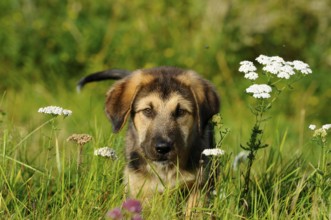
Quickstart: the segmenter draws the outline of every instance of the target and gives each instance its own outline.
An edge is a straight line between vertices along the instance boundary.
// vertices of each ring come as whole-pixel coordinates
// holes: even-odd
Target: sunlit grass
[[[103,218],[108,211],[121,205],[125,198],[125,191],[122,182],[122,171],[124,166],[123,141],[124,134],[114,135],[103,111],[103,94],[95,94],[89,88],[81,94],[60,89],[56,95],[39,86],[38,99],[23,92],[7,91],[2,100],[1,108],[6,114],[1,117],[0,180],[0,213],[4,218],[19,219],[96,219]],[[249,137],[249,128],[253,125],[246,119],[250,116],[242,110],[224,108],[222,114],[224,126],[216,129],[229,128],[229,132],[222,142],[222,148],[227,153],[218,160],[220,173],[215,183],[215,190],[207,207],[201,210],[207,215],[213,214],[216,218],[229,219],[243,218],[256,219],[318,219],[330,217],[330,197],[330,188],[327,184],[321,187],[317,184],[321,179],[317,170],[321,149],[311,141],[312,133],[308,128],[304,129],[303,146],[298,143],[301,129],[296,129],[297,120],[289,124],[287,117],[271,112],[275,116],[267,122],[272,125],[264,127],[266,141],[270,144],[270,149],[262,149],[256,156],[256,160],[252,168],[250,197],[253,208],[249,215],[245,215],[240,204],[240,194],[243,186],[242,178],[247,164],[243,163],[234,171],[232,165],[235,156],[240,150],[240,144]],[[143,207],[143,219],[158,219],[179,218],[181,211],[186,208],[184,203],[177,203],[184,196],[179,194],[167,193],[162,196],[157,196],[147,205]],[[52,134],[52,126],[47,122],[50,118],[37,112],[39,107],[51,104],[62,106],[73,111],[72,115],[64,119],[60,117],[56,118],[56,134]],[[77,156],[78,146],[65,140],[74,133],[85,133],[92,136],[92,140],[84,146],[82,153],[82,161],[79,169],[77,169]],[[117,160],[94,156],[94,150],[105,146],[112,147],[118,156]],[[37,91],[28,85],[24,85],[24,91]],[[58,161],[56,157],[56,144],[58,144]],[[232,116],[234,112],[238,112],[237,118]],[[223,98],[223,104],[230,101]],[[232,103],[240,107],[241,103]],[[60,170],[57,163],[61,164]]]

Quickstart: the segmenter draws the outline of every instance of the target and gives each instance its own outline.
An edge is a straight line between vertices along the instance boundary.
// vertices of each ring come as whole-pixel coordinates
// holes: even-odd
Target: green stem
[[[327,148],[325,142],[326,141],[322,141],[322,149],[320,159],[321,163],[320,165],[320,169],[323,173],[324,175],[326,172],[326,167],[327,159],[326,161],[327,153]]]
[[[77,157],[77,171],[78,171],[80,167],[82,162],[82,158],[83,146],[82,144],[79,144],[79,147]]]
[[[46,125],[47,124],[54,121],[55,117],[53,117],[36,128],[26,136],[17,144],[13,147],[9,154],[10,154],[16,150],[16,148],[17,148],[26,140],[36,132]]]

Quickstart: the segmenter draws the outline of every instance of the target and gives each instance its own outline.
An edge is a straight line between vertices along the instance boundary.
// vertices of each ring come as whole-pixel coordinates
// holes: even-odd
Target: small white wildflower
[[[258,78],[258,74],[255,72],[247,72],[249,73],[245,73],[244,77],[247,79],[252,80],[256,80]]]
[[[260,99],[258,98],[267,99],[271,97],[269,93],[257,93],[253,94],[254,99],[255,98],[257,98]]]
[[[97,156],[112,158],[113,159],[117,159],[117,156],[115,152],[112,148],[107,147],[103,147],[103,148],[96,149],[94,152],[94,155]]]
[[[324,125],[320,128],[316,129],[316,125],[312,124],[310,126],[309,124],[309,129],[313,130],[314,131],[313,136],[314,138],[318,138],[320,140],[324,143],[326,143],[326,141],[327,131],[331,128],[331,124],[326,124]]]
[[[323,128],[321,128],[314,130],[313,138],[314,137],[316,137],[320,138],[323,143],[324,143],[326,142],[327,130]]]
[[[256,58],[256,61],[260,63],[261,64],[266,65],[270,63],[270,58],[269,57],[264,55],[260,55],[260,56]]]
[[[283,58],[278,56],[271,56],[270,59],[271,62],[282,63],[284,63],[285,62]]]
[[[254,84],[252,85],[248,88],[245,90],[249,93],[262,93],[264,92],[269,93],[273,90],[272,89],[269,85],[263,84]]]
[[[46,106],[48,107],[40,108],[38,110],[39,114],[40,113],[56,115],[61,115],[68,116],[72,114],[72,111],[70,110],[64,109],[60,107],[54,106]]]
[[[293,69],[289,64],[285,64],[285,65],[281,67],[277,75],[278,78],[282,78],[289,79],[291,75],[294,75],[295,73]]]
[[[66,116],[68,116],[72,114],[72,111],[71,110],[63,109],[62,114]]]
[[[283,67],[283,64],[279,62],[271,62],[269,63],[262,68],[263,70],[272,74],[276,75],[280,72],[282,67]]]
[[[303,74],[311,74],[312,72],[312,71],[309,66],[309,65],[299,60],[295,60],[292,62],[293,66],[294,69],[299,71]]]
[[[279,78],[288,79],[290,78],[290,75],[286,72],[281,72],[277,74],[278,79]]]
[[[308,128],[311,130],[315,130],[316,129],[316,125],[312,124],[310,124]]]
[[[260,56],[256,58],[257,62],[265,66],[262,69],[262,70],[272,74],[277,75],[278,78],[289,79],[291,75],[295,75],[296,72],[294,70],[301,72],[303,74],[311,74],[312,70],[310,69],[309,65],[299,60],[294,60],[293,62],[289,61],[284,61],[284,59],[278,56],[273,56],[269,57],[264,55],[260,55]]]
[[[322,126],[322,130],[323,129],[327,130],[331,128],[331,124],[326,124]]]
[[[252,93],[254,98],[270,98],[270,94],[268,93],[272,92],[272,88],[268,85],[264,84],[254,84],[247,88],[246,91],[248,93]]]
[[[206,155],[207,156],[215,156],[222,155],[226,152],[225,151],[221,149],[216,148],[214,149],[207,149],[203,150],[202,154]]]
[[[246,160],[247,160],[249,152],[245,151],[240,151],[242,152],[238,152],[240,153],[236,155],[233,163],[232,166],[234,170],[237,170],[240,164]]]
[[[241,61],[240,64],[239,72],[247,73],[249,72],[253,72],[257,70],[258,69],[254,66],[253,62],[249,61]]]

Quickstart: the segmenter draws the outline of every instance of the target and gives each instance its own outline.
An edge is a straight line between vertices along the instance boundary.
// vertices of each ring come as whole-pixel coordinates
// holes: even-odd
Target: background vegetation
[[[222,98],[222,114],[224,126],[231,130],[222,146],[230,156],[226,164],[231,164],[235,155],[240,151],[240,145],[247,142],[253,122],[253,117],[248,107],[250,98],[243,92],[248,85],[238,70],[240,60],[253,60],[260,54],[281,56],[286,60],[298,59],[308,63],[313,71],[312,75],[297,83],[292,91],[282,94],[281,98],[273,107],[270,119],[266,125],[264,137],[270,147],[259,153],[254,168],[257,182],[262,179],[269,180],[269,184],[263,182],[265,188],[272,187],[277,191],[265,191],[260,188],[262,195],[272,199],[266,203],[250,217],[256,218],[281,216],[310,217],[313,209],[324,207],[322,216],[330,215],[329,207],[312,202],[309,188],[297,197],[295,193],[299,184],[318,162],[320,150],[310,142],[311,133],[307,128],[310,123],[323,124],[330,123],[331,81],[329,74],[331,63],[331,4],[329,0],[312,1],[298,0],[292,1],[196,0],[143,1],[109,0],[102,1],[16,0],[1,0],[0,5],[0,148],[1,155],[0,182],[0,215],[9,218],[45,219],[50,218],[101,218],[108,209],[121,203],[123,190],[120,181],[123,157],[114,162],[93,157],[93,149],[108,145],[116,149],[121,156],[123,135],[113,135],[103,112],[104,95],[112,82],[105,82],[88,85],[79,95],[75,90],[75,84],[82,77],[92,72],[110,68],[134,69],[165,65],[177,66],[195,70],[215,84]],[[38,107],[56,105],[73,110],[73,115],[64,120],[58,118],[55,130],[49,124],[34,130],[48,120],[46,116],[37,113]],[[77,148],[64,140],[72,133],[87,133],[93,136],[93,142],[87,145],[83,153],[83,168],[78,172],[75,165]],[[235,207],[236,197],[229,196],[216,203],[216,207],[229,207],[219,215],[234,219],[241,214]],[[269,185],[282,177],[287,179],[288,197],[280,198],[278,209],[268,209],[279,200],[273,194],[282,192],[281,184],[274,187]],[[174,216],[170,206],[163,210],[153,210],[145,216]],[[227,186],[222,186],[228,195],[235,195],[238,190],[230,187],[230,179]],[[56,139],[59,147],[62,168],[58,168],[59,163],[56,159]],[[297,215],[293,198],[302,198]],[[294,204],[289,210],[286,202]]]

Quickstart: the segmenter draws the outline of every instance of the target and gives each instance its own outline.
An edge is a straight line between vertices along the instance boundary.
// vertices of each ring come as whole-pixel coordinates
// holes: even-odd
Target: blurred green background
[[[236,134],[247,133],[253,122],[247,123],[247,118],[251,115],[248,108],[250,98],[244,92],[249,83],[238,70],[240,60],[253,60],[260,54],[281,56],[286,60],[302,60],[311,66],[313,74],[296,84],[294,90],[283,94],[280,103],[274,105],[271,124],[280,125],[296,134],[294,142],[302,144],[307,124],[314,123],[321,124],[330,123],[331,79],[329,70],[331,65],[331,2],[327,0],[312,1],[302,0],[289,1],[285,0],[248,1],[244,0],[182,0],[152,1],[104,0],[84,1],[66,0],[1,0],[0,5],[0,88],[1,95],[0,106],[1,111],[6,114],[7,120],[24,130],[39,123],[37,113],[38,108],[48,105],[57,105],[73,110],[74,130],[86,131],[87,127],[99,122],[108,125],[103,114],[103,101],[104,95],[111,82],[88,85],[80,95],[75,92],[75,84],[82,77],[90,73],[111,68],[135,69],[166,65],[176,66],[195,70],[215,84],[222,98],[222,112],[225,122]],[[235,135],[236,145],[239,146],[241,136]]]

